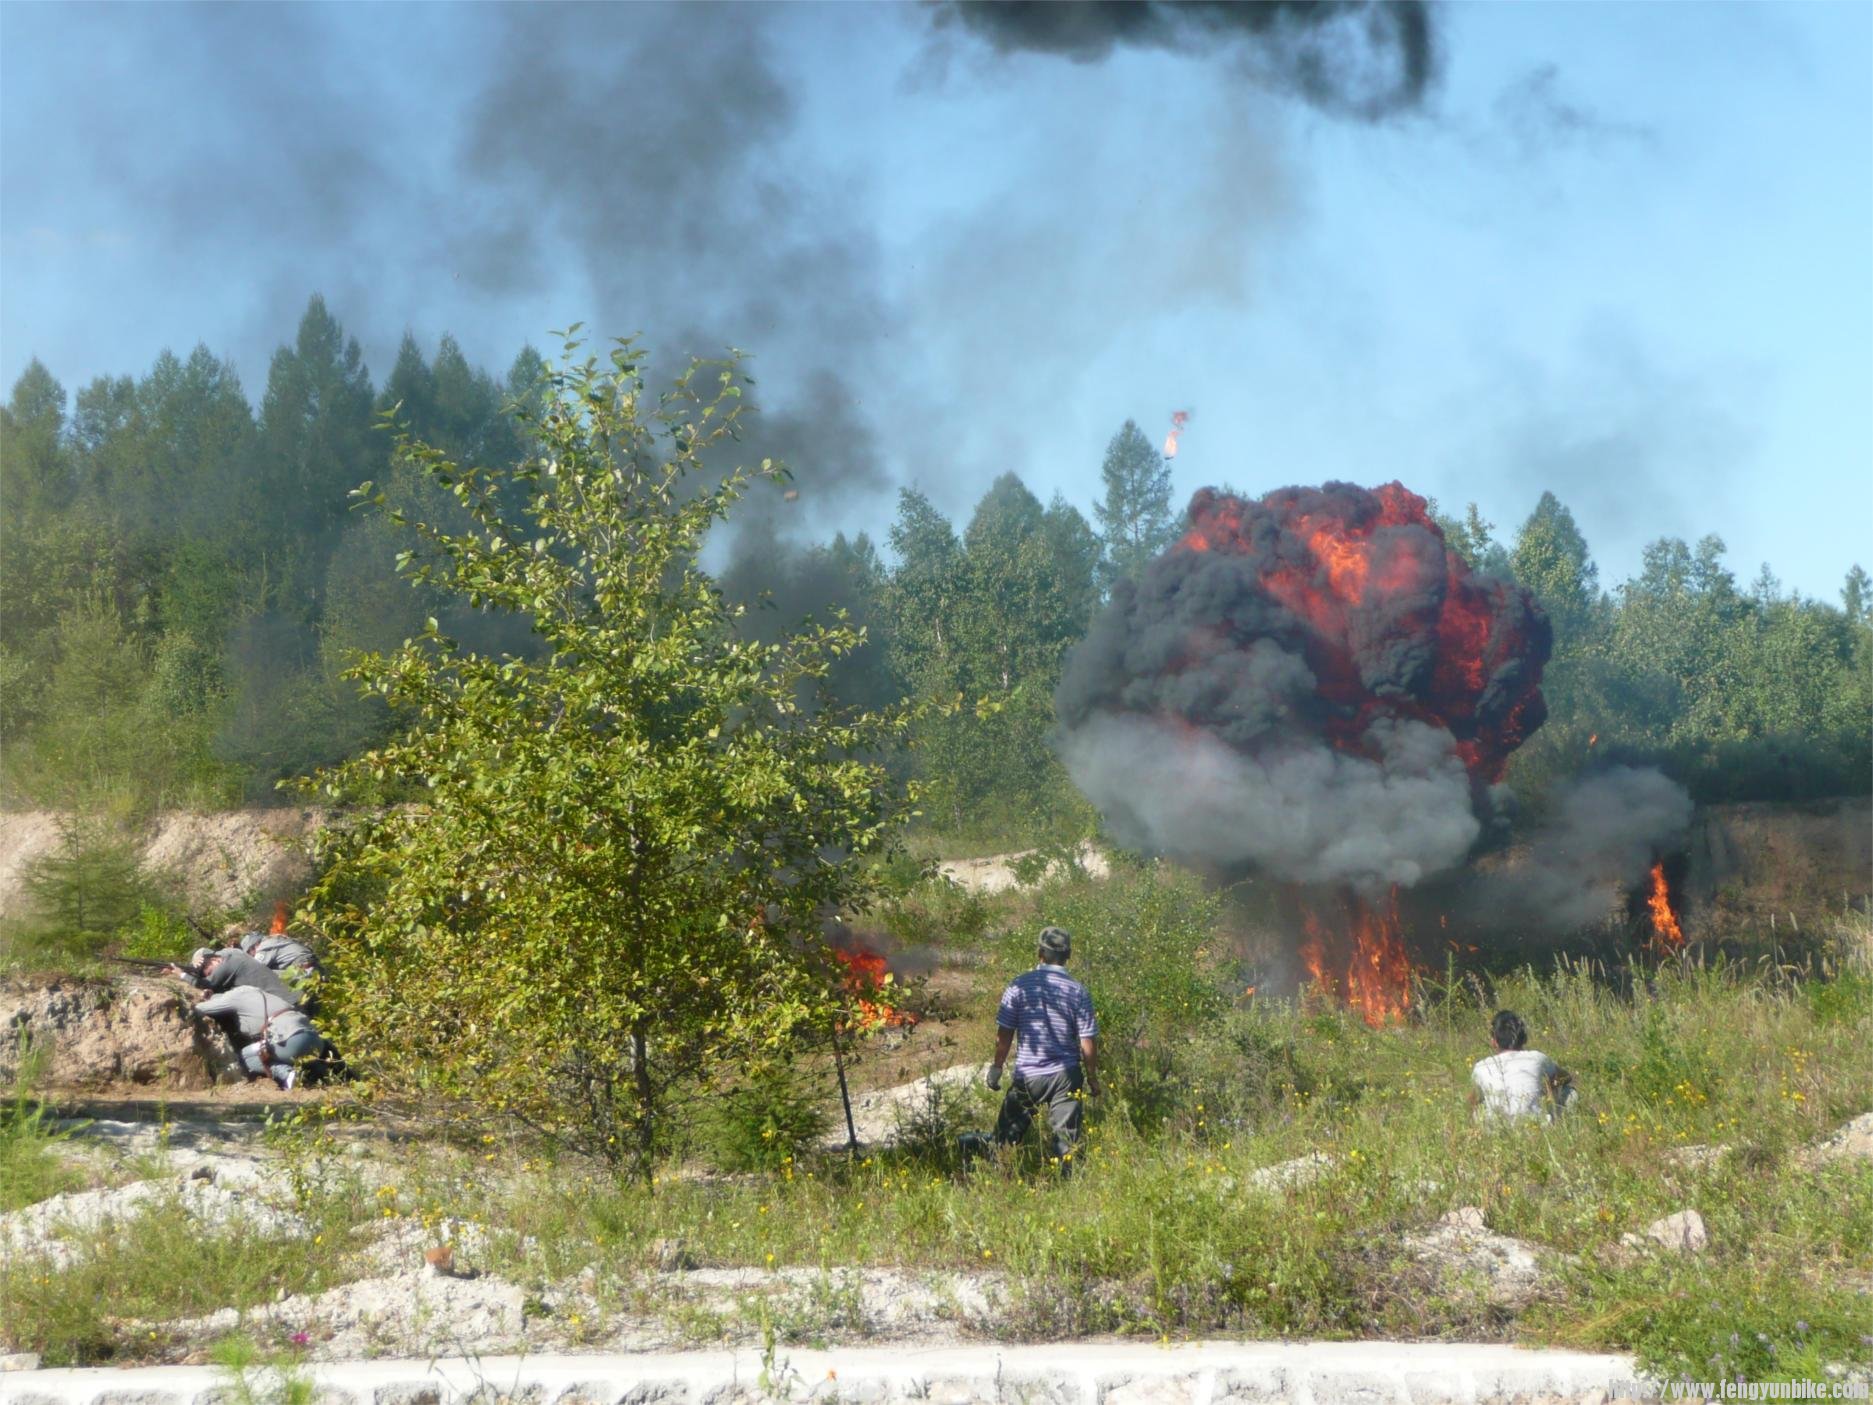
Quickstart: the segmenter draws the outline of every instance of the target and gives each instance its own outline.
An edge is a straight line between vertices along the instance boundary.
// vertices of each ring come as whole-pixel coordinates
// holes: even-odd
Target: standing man
[[[1085,987],[1067,975],[1064,968],[1071,951],[1071,935],[1061,927],[1049,926],[1039,934],[1038,966],[1014,979],[1003,992],[997,1017],[998,1035],[994,1059],[984,1075],[988,1088],[999,1089],[1009,1050],[1019,1040],[1019,1053],[993,1136],[998,1144],[1014,1145],[1024,1137],[1036,1112],[1044,1109],[1048,1118],[1050,1152],[1067,1172],[1082,1129],[1082,1092],[1098,1097],[1096,1023],[1091,998]]]

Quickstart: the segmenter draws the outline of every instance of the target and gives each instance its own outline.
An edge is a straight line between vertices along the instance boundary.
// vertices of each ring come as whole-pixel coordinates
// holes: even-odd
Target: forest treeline
[[[352,513],[349,490],[370,479],[406,514],[448,515],[448,496],[393,469],[387,409],[456,462],[511,465],[530,451],[506,405],[536,392],[542,361],[524,348],[502,378],[472,366],[447,335],[430,355],[408,336],[381,386],[322,299],[313,297],[292,342],[276,351],[256,407],[231,366],[200,346],[185,359],[164,353],[144,377],[101,377],[71,396],[37,360],[17,379],[0,419],[0,801],[115,811],[267,801],[279,779],[349,756],[386,735],[391,719],[340,675],[357,651],[390,649],[447,606],[397,579],[398,539],[381,516]],[[838,663],[827,687],[842,702],[874,704],[905,695],[960,702],[927,712],[900,766],[924,782],[926,819],[945,833],[990,841],[1066,837],[1093,822],[1051,752],[1052,697],[1062,663],[1112,584],[1170,542],[1176,523],[1167,467],[1148,438],[1128,420],[1106,448],[1092,521],[1059,495],[1044,504],[1011,472],[994,481],[965,522],[952,522],[922,492],[906,487],[882,544],[860,534],[801,548],[758,528],[729,541],[719,579],[758,636],[842,610],[868,633],[865,648]],[[1474,566],[1510,575],[1535,591],[1555,622],[1556,650],[1545,681],[1551,720],[1517,757],[1510,779],[1537,804],[1555,780],[1605,757],[1657,761],[1702,799],[1790,798],[1866,791],[1873,766],[1873,582],[1855,565],[1835,602],[1800,597],[1767,570],[1740,585],[1717,537],[1652,542],[1634,579],[1606,585],[1566,505],[1543,492],[1524,522],[1503,537],[1475,511],[1442,519],[1450,541]],[[530,640],[456,617],[451,629],[478,647],[528,651]]]

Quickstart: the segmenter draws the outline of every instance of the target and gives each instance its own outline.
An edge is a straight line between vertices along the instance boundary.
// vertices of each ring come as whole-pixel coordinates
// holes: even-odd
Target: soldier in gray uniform
[[[297,1007],[305,1003],[304,993],[290,986],[274,971],[240,951],[219,951],[208,948],[201,948],[192,954],[187,968],[171,966],[170,971],[187,982],[214,994],[240,987],[257,989]]]
[[[275,972],[285,973],[298,969],[314,974],[320,972],[316,954],[303,943],[289,936],[250,932],[242,935],[238,943],[239,950]]]
[[[285,1090],[294,1087],[298,1062],[320,1056],[326,1044],[306,1015],[289,1001],[252,986],[240,985],[204,997],[194,1006],[197,1014],[232,1022],[238,1032],[237,1040],[243,1065],[251,1077],[269,1076]]]

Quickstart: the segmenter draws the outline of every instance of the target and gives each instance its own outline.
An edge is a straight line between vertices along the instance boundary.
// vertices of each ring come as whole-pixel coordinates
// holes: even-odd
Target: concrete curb
[[[1351,1342],[1327,1343],[1059,1344],[1020,1346],[776,1350],[770,1363],[757,1351],[574,1355],[319,1363],[304,1368],[318,1386],[319,1405],[443,1405],[461,1400],[526,1405],[752,1405],[763,1401],[924,1402],[928,1405],[1016,1402],[1041,1405],[1426,1405],[1439,1401],[1474,1405],[1607,1405],[1644,1394],[1629,1357],[1463,1344]],[[0,1375],[0,1405],[228,1405],[237,1398],[229,1372],[212,1366],[20,1371]],[[251,1382],[257,1401],[279,1399],[278,1383],[262,1373]]]

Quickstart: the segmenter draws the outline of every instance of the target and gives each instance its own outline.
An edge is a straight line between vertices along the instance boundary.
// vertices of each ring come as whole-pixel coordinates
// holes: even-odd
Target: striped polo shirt
[[[1079,1040],[1097,1035],[1097,1026],[1090,994],[1084,986],[1067,975],[1063,967],[1044,963],[1015,978],[1003,992],[997,1016],[998,1027],[1015,1032],[1017,1040],[1016,1074],[1045,1076],[1079,1067],[1081,1060]]]

